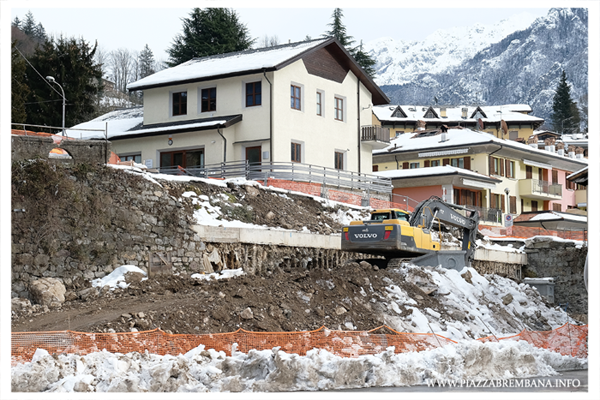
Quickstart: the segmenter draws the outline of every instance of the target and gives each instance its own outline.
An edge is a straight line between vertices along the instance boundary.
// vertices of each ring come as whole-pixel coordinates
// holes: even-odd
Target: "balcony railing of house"
[[[472,208],[478,211],[479,213],[480,222],[486,222],[501,223],[503,222],[502,217],[502,212],[500,209],[492,208],[487,208],[472,206],[465,206],[471,208]]]
[[[541,180],[532,179],[532,192],[538,193],[542,193],[551,195],[562,196],[562,184],[553,184],[547,181]]]
[[[184,168],[176,166],[172,167],[160,168],[160,173],[195,176],[206,178],[226,178],[243,177],[249,180],[260,180],[266,183],[269,178],[323,184],[329,187],[338,187],[363,191],[367,193],[374,192],[390,194],[392,190],[391,180],[388,178],[307,164],[292,162],[275,162],[249,163],[245,160],[207,165],[203,167],[192,167]]]
[[[389,128],[384,128],[380,126],[361,126],[361,141],[376,141],[388,143],[390,142],[390,133]]]

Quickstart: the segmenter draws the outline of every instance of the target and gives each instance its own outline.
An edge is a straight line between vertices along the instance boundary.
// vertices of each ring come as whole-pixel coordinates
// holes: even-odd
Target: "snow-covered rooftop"
[[[440,118],[424,118],[430,106],[408,105],[384,105],[373,107],[373,111],[379,120],[384,121],[396,121],[400,122],[410,120],[421,120],[426,122],[435,121],[467,121],[474,122],[476,118],[471,118],[479,106],[469,106],[445,107],[447,119],[440,116],[442,107],[431,107]],[[503,120],[507,122],[514,121],[528,121],[541,123],[545,120],[541,118],[525,114],[532,111],[530,106],[517,104],[511,105],[485,106],[479,107],[485,116],[481,118],[483,122],[498,122]],[[399,107],[406,116],[406,118],[400,115],[392,116]],[[467,108],[467,119],[462,118],[463,108]]]
[[[172,68],[165,69],[128,85],[128,90],[138,90],[143,88],[168,84],[175,84],[179,82],[204,79],[216,76],[231,74],[240,74],[247,71],[258,71],[262,69],[273,68],[309,50],[326,42],[329,38],[301,42],[266,48],[256,49],[201,58],[196,58]]]
[[[393,178],[409,178],[435,175],[460,174],[473,176],[475,178],[490,180],[494,178],[472,171],[447,165],[445,166],[440,166],[424,168],[408,169],[373,172],[373,174],[384,177]]]
[[[515,149],[549,158],[565,160],[587,164],[588,160],[584,158],[574,159],[549,152],[544,149],[540,149],[519,142],[506,140],[498,138],[493,135],[486,132],[469,130],[471,129],[448,129],[446,136],[446,140],[442,142],[442,137],[441,133],[420,135],[423,131],[418,131],[402,134],[391,140],[390,145],[383,149],[373,151],[373,155],[382,155],[391,152],[417,151],[421,150],[429,152],[446,148],[455,148],[458,146],[464,146],[467,148],[474,145],[488,143],[495,143]]]
[[[552,211],[540,214],[533,217],[528,221],[539,221],[558,220],[562,220],[576,222],[580,222],[587,223],[587,216],[578,215],[566,213],[563,213]]]
[[[108,139],[120,136],[125,132],[138,125],[142,124],[143,120],[143,107],[137,107],[135,108],[116,110],[103,115],[92,120],[74,126],[66,130],[67,136],[78,139],[104,139],[105,135],[104,131],[107,130],[108,135]]]

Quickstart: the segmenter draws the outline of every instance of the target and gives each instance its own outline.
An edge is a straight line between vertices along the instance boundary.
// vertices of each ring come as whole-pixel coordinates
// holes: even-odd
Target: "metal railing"
[[[391,142],[390,141],[390,133],[389,128],[384,128],[380,126],[361,126],[361,141],[379,141],[387,143]]]
[[[395,194],[392,194],[392,200],[391,200],[395,205],[395,207],[398,207],[406,211],[411,211],[415,209],[415,208],[419,203],[419,202],[407,196],[393,193]]]
[[[243,177],[249,180],[261,180],[266,182],[269,178],[322,184],[329,187],[339,187],[370,192],[391,193],[392,189],[391,180],[388,178],[325,167],[308,164],[291,162],[275,162],[249,163],[245,161],[237,161],[185,168],[179,166],[160,168],[160,173],[195,176],[206,178],[224,178]]]
[[[478,211],[479,215],[480,221],[492,222],[497,223],[503,223],[502,216],[502,212],[500,209],[492,208],[486,208],[474,206],[466,206],[472,208]]]
[[[562,196],[562,184],[553,184],[547,181],[534,179],[531,179],[532,188],[532,192],[542,193],[551,195]]]

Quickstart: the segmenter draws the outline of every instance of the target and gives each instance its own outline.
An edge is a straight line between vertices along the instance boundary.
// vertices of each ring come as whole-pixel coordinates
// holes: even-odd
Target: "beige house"
[[[389,132],[372,127],[372,105],[388,104],[390,100],[334,38],[321,39],[195,59],[159,72],[128,85],[129,91],[143,91],[143,116],[130,124],[108,129],[108,137],[113,144],[113,150],[122,157],[137,160],[153,168],[167,168],[177,166],[188,168],[224,162],[247,160],[251,162],[297,162],[356,172],[370,173],[372,166],[372,150],[389,145]]]

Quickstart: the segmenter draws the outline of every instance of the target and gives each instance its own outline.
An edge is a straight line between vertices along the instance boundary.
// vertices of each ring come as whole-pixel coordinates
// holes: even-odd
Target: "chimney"
[[[550,152],[553,153],[555,152],[555,138],[548,138],[546,139],[545,140],[545,150]]]
[[[441,107],[440,110],[440,117],[445,118],[447,118],[447,111],[446,107]]]
[[[576,147],[575,151],[577,160],[578,159],[583,159],[584,157],[583,158],[584,153],[584,149],[580,147]]]
[[[426,123],[424,121],[420,120],[418,120],[417,123],[417,130],[425,130]]]
[[[527,139],[527,143],[530,147],[534,148],[538,148],[538,136],[536,135],[532,135]]]
[[[462,113],[461,117],[464,119],[466,119],[468,115],[468,108],[464,107],[462,109]]]
[[[564,157],[565,151],[564,149],[565,145],[563,142],[559,142],[555,144],[557,145],[556,146],[557,154]]]

